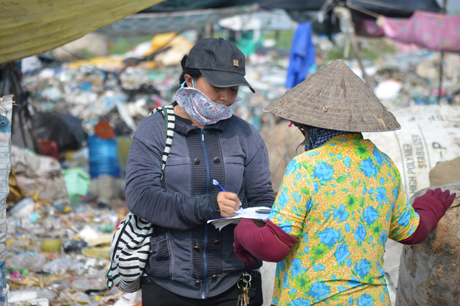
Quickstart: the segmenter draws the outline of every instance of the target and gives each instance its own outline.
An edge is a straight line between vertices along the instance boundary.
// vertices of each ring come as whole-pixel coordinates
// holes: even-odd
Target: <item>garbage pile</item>
[[[23,86],[28,92],[36,133],[43,155],[37,155],[29,150],[12,146],[12,171],[10,175],[10,195],[7,201],[8,213],[7,253],[6,270],[10,292],[9,301],[14,304],[31,303],[42,305],[76,305],[74,304],[132,306],[140,303],[140,294],[124,294],[115,288],[107,289],[105,275],[109,268],[108,251],[113,232],[128,212],[124,194],[124,176],[131,138],[139,123],[155,108],[173,102],[181,71],[179,61],[193,44],[185,42],[183,37],[169,35],[140,46],[124,57],[115,56],[84,62],[56,63],[46,66],[36,63],[23,75]],[[274,175],[281,176],[283,171],[279,159],[286,164],[295,154],[294,148],[302,139],[292,139],[293,147],[280,146],[273,136],[276,131],[284,137],[295,133],[295,129],[287,130],[287,123],[263,111],[267,104],[285,92],[286,73],[289,61],[287,52],[264,47],[248,57],[245,75],[257,94],[242,86],[239,92],[240,101],[234,105],[234,113],[252,124],[261,131],[267,143]],[[382,56],[375,61],[365,60],[366,71],[376,82],[375,92],[390,111],[417,104],[437,104],[439,55],[421,50],[412,50],[407,52]],[[441,91],[441,104],[451,103],[460,106],[458,79],[460,63],[460,55],[446,54],[443,84]],[[328,64],[326,54],[335,47],[323,40],[317,40],[317,67]],[[159,53],[164,39],[178,40],[156,58],[143,55],[148,50]],[[347,61],[357,74],[361,74],[356,61]],[[272,177],[276,186],[281,177]]]

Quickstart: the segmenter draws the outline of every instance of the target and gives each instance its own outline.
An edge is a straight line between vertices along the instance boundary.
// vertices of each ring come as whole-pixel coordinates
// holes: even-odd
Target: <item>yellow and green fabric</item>
[[[419,216],[412,208],[404,191],[398,169],[387,155],[379,150],[371,141],[363,139],[361,133],[351,133],[334,137],[322,146],[299,155],[292,160],[287,168],[269,219],[286,232],[299,240],[292,248],[287,258],[277,264],[273,304],[294,306],[317,305],[353,305],[364,306],[391,305],[384,275],[384,248],[387,237],[398,241],[408,238],[418,226]]]
[[[122,18],[164,1],[165,0],[140,0],[136,1],[116,0],[71,0],[67,1],[45,0],[17,0],[13,1],[1,1],[0,6],[0,63],[9,62],[48,51],[63,45]]]

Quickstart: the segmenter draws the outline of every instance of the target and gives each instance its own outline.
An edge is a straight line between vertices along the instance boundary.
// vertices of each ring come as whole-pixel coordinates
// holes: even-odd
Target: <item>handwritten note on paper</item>
[[[208,223],[212,223],[216,228],[220,230],[224,227],[229,224],[237,224],[240,220],[245,219],[252,219],[262,221],[266,221],[268,217],[270,212],[270,208],[264,207],[249,207],[244,209],[242,208],[236,212],[238,214],[233,217],[220,218],[218,219],[208,220]]]

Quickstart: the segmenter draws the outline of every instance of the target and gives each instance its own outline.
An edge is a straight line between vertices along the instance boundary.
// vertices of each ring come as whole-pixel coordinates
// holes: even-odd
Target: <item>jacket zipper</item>
[[[203,255],[204,269],[204,273],[202,289],[201,298],[204,299],[206,298],[206,289],[207,265],[207,254],[206,252],[208,236],[208,228],[206,224],[205,227],[205,235],[204,240]],[[208,194],[209,190],[210,182],[210,167],[207,149],[205,144],[204,137],[204,129],[201,129],[201,142],[204,155],[206,163],[206,175],[207,179],[206,184],[206,193],[204,194]]]

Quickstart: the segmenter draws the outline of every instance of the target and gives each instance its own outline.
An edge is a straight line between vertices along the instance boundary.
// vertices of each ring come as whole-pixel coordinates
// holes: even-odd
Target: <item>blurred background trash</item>
[[[107,251],[113,232],[128,211],[124,190],[127,157],[135,130],[154,108],[171,103],[179,86],[180,62],[199,38],[222,37],[234,42],[246,56],[246,78],[256,91],[255,95],[243,86],[239,91],[240,102],[234,104],[234,113],[258,129],[267,145],[274,191],[278,191],[286,166],[294,156],[304,151],[302,134],[286,121],[262,111],[269,102],[285,93],[289,78],[299,83],[309,74],[339,58],[372,87],[380,100],[396,117],[403,127],[401,131],[378,135],[366,133],[383,151],[388,153],[401,170],[407,195],[446,179],[456,180],[460,147],[460,84],[460,54],[448,50],[457,43],[439,42],[440,49],[421,44],[405,44],[388,32],[388,25],[400,30],[399,24],[410,22],[415,11],[433,12],[445,22],[457,22],[460,6],[454,0],[447,3],[448,18],[436,0],[408,0],[402,8],[399,0],[388,0],[383,4],[349,1],[337,11],[337,1],[241,1],[182,1],[168,0],[121,19],[54,50],[29,56],[19,61],[0,65],[0,96],[9,92],[17,97],[11,122],[11,171],[8,178],[9,194],[7,199],[6,276],[11,295],[17,300],[38,305],[139,305],[140,293],[124,294],[115,289],[104,290],[104,275],[109,266]],[[385,266],[391,301],[395,302],[401,245],[389,241],[386,247]],[[266,263],[263,268],[265,305],[270,305],[275,265]],[[0,114],[0,130],[7,126],[4,115]],[[397,33],[406,37],[411,33]]]

